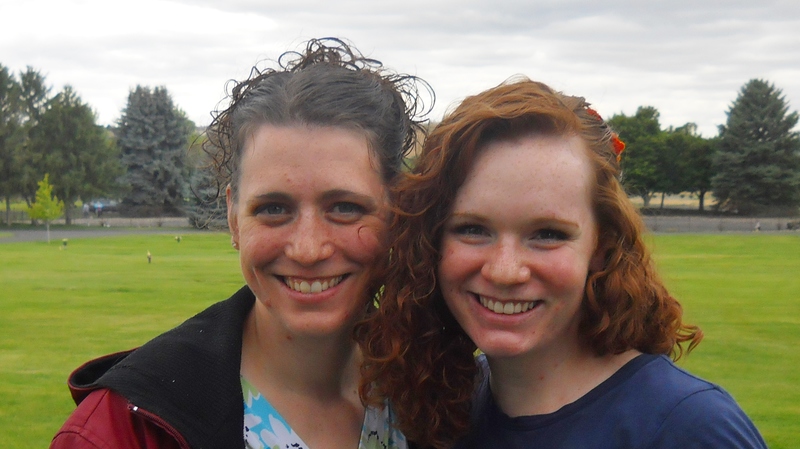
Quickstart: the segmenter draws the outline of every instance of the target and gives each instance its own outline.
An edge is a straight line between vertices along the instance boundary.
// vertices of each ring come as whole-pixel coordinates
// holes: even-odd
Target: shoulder
[[[54,437],[50,445],[50,449],[84,449],[115,448],[122,449],[137,448],[142,449],[155,448],[176,449],[180,447],[179,443],[162,428],[141,417],[131,413],[126,399],[113,391],[106,389],[100,389],[92,392],[80,403]]]
[[[661,356],[642,369],[638,380],[645,382],[639,386],[651,394],[647,402],[659,404],[657,408],[652,410],[659,416],[660,424],[654,435],[653,448],[681,447],[686,448],[716,447],[739,448],[765,448],[766,445],[755,426],[729,393],[719,386],[698,377],[676,366],[668,358]]]

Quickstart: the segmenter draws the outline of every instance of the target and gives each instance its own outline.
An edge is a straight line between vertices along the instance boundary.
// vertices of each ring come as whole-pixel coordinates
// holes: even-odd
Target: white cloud
[[[56,91],[68,83],[97,110],[101,123],[113,123],[124,106],[129,89],[137,84],[167,86],[177,104],[198,124],[207,124],[210,112],[223,97],[226,80],[245,77],[253,63],[276,56],[312,37],[341,36],[350,39],[366,54],[384,61],[390,68],[424,77],[435,88],[439,102],[433,116],[439,118],[447,106],[520,73],[591,101],[606,116],[620,111],[630,115],[641,105],[656,106],[665,126],[696,122],[704,135],[713,135],[742,84],[754,77],[767,79],[783,90],[794,111],[800,107],[800,4],[793,0],[749,1],[678,0],[669,2],[554,0],[485,2],[477,0],[408,0],[401,4],[369,1],[320,2],[316,0],[284,1],[238,0],[139,0],[30,0],[0,3],[0,16],[13,18],[0,29],[0,63],[18,72],[28,64],[43,72]]]

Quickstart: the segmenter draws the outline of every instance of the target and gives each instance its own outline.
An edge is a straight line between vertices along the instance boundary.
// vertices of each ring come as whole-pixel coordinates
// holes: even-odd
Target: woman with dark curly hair
[[[360,351],[352,336],[355,323],[363,318],[379,288],[373,268],[389,258],[385,237],[389,213],[389,191],[422,126],[415,118],[426,115],[416,86],[429,87],[416,77],[392,73],[339,39],[310,40],[303,53],[289,52],[279,58],[277,68],[252,71],[250,78],[234,85],[228,107],[214,116],[206,146],[225,192],[232,246],[238,251],[245,286],[227,300],[218,303],[139,348],[94,360],[77,369],[68,381],[78,407],[53,440],[51,448],[402,448],[407,446],[404,436],[395,429],[389,407],[365,407],[358,396]]]
[[[645,226],[620,185],[619,157],[625,145],[583,98],[563,95],[540,83],[521,78],[467,98],[431,132],[411,174],[398,184],[395,194],[397,213],[392,229],[394,241],[379,310],[357,328],[365,359],[362,394],[370,400],[390,400],[406,437],[424,446],[470,448],[613,448],[766,447],[757,430],[727,392],[676,367],[672,360],[693,349],[703,337],[699,328],[682,322],[682,308],[660,281],[643,239]],[[476,365],[473,353],[483,351]]]

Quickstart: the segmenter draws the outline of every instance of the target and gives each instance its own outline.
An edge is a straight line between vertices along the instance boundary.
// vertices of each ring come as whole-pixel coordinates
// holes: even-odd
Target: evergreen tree
[[[165,87],[157,87],[152,90],[148,87],[137,86],[129,95],[127,104],[119,121],[118,145],[121,151],[121,159],[125,172],[123,180],[129,189],[122,201],[122,212],[128,215],[149,215],[153,216],[170,215],[179,215],[183,210],[184,198],[188,195],[187,182],[189,173],[185,158],[189,136],[194,127],[181,111],[175,107]]]
[[[47,231],[47,242],[50,243],[50,222],[61,216],[64,210],[64,202],[53,196],[53,187],[49,182],[49,175],[45,174],[44,178],[38,182],[38,188],[35,195],[35,201],[28,209],[28,213],[31,218],[37,220],[42,220],[45,222]]]
[[[11,196],[22,196],[29,205],[33,203],[38,181],[42,173],[48,170],[44,167],[36,167],[37,162],[30,151],[31,133],[48,106],[50,99],[50,89],[46,84],[44,76],[36,70],[29,66],[20,74],[16,86],[16,94],[13,102],[15,122],[10,134],[11,140],[5,142],[8,146],[4,155],[7,165],[4,169],[2,180],[7,200],[7,212],[10,208],[8,202]]]
[[[6,222],[10,227],[10,203],[12,196],[19,193],[19,181],[18,177],[19,169],[18,144],[16,140],[19,135],[20,122],[19,115],[19,86],[12,73],[0,63],[0,195],[4,200],[6,207]]]
[[[187,208],[187,214],[190,224],[199,229],[226,229],[227,225],[227,208],[225,190],[225,186],[219,183],[211,170],[207,169],[197,169],[191,177],[191,194],[189,198],[189,204]]]
[[[207,135],[194,133],[190,139],[190,146],[188,154],[189,165],[194,168],[190,180],[190,193],[186,210],[190,224],[199,229],[227,229],[227,207],[225,193],[225,185],[219,182],[210,160],[210,156],[203,150]]]
[[[121,172],[117,152],[106,130],[96,124],[96,118],[91,108],[80,100],[70,86],[66,87],[48,103],[48,107],[31,130],[30,154],[34,167],[53,176],[53,182],[57,196],[66,202],[65,220],[67,224],[71,223],[71,206],[80,198],[86,201],[95,195],[108,193],[114,190],[117,184],[116,180]]]
[[[792,130],[798,122],[798,112],[788,113],[789,107],[781,90],[764,80],[752,79],[744,85],[729,110],[727,124],[720,127],[719,151],[714,159],[714,167],[716,174],[712,179],[712,189],[721,207],[745,213],[764,211],[794,212],[800,203],[800,138],[797,132]]]

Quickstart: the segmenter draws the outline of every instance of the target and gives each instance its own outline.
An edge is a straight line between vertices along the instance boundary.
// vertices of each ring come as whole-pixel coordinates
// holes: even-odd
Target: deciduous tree
[[[58,94],[48,103],[48,107],[31,130],[30,154],[33,159],[33,167],[51,174],[56,194],[67,203],[65,218],[67,225],[71,223],[71,206],[80,198],[86,201],[94,196],[114,191],[117,185],[116,181],[121,172],[118,154],[107,131],[96,124],[96,118],[91,108],[80,99],[70,86],[66,86],[63,91]]]
[[[654,107],[648,106],[638,107],[636,114],[630,117],[620,114],[613,116],[608,122],[626,144],[626,148],[621,164],[623,175],[622,181],[627,193],[642,197],[645,207],[649,206],[650,201],[654,193],[660,191],[664,186],[664,173],[659,167],[659,155],[664,152],[665,145],[664,134],[660,127],[659,118],[659,113]]]
[[[678,158],[679,172],[676,178],[679,182],[679,186],[675,193],[687,191],[697,194],[699,199],[699,210],[704,211],[705,197],[706,193],[710,191],[711,185],[711,179],[714,173],[712,165],[712,161],[718,146],[718,138],[706,139],[699,135],[695,124],[689,123],[672,131],[667,144],[677,149],[676,156]]]
[[[47,242],[50,243],[50,222],[60,217],[64,211],[64,202],[53,196],[53,187],[49,182],[49,175],[45,174],[44,178],[38,182],[38,188],[35,195],[35,201],[28,207],[28,213],[31,218],[37,220],[42,220],[45,222],[47,235]]]

